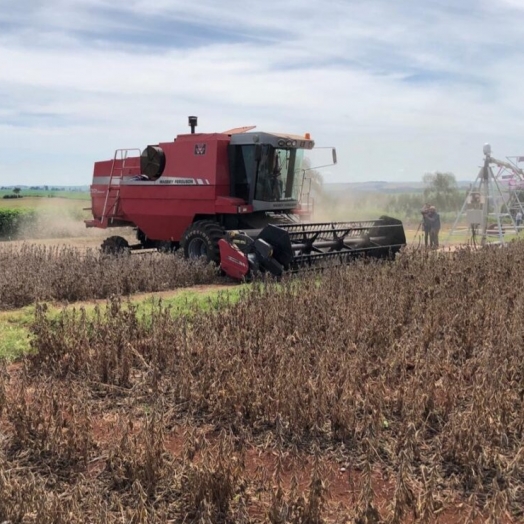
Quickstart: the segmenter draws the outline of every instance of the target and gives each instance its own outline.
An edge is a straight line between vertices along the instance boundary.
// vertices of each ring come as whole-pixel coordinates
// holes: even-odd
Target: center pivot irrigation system
[[[219,133],[196,133],[197,116],[188,118],[191,133],[178,135],[173,141],[150,145],[143,149],[118,149],[112,159],[95,163],[91,189],[92,219],[86,221],[87,227],[108,228],[135,227],[138,243],[131,245],[121,236],[111,236],[102,243],[102,250],[111,253],[152,248],[169,250],[181,249],[187,259],[204,258],[219,265],[226,274],[235,279],[246,279],[258,273],[269,273],[278,277],[288,271],[297,271],[329,265],[343,264],[357,257],[385,258],[394,256],[407,242],[401,221],[384,215],[376,220],[348,222],[310,223],[314,208],[311,186],[312,169],[306,155],[316,146],[309,134],[293,135],[282,133],[254,132],[254,126],[234,129]],[[331,150],[333,166],[337,161],[335,148],[326,148]]]
[[[506,231],[520,232],[516,222],[516,216],[519,211],[524,215],[524,170],[519,166],[519,162],[524,162],[524,157],[507,157],[507,161],[499,160],[491,156],[492,152],[490,144],[485,144],[483,148],[484,160],[476,179],[470,187],[462,207],[451,229],[447,239],[448,242],[454,234],[468,232],[474,245],[478,242],[482,246],[487,245],[489,237],[496,237],[499,244],[505,244],[504,235]],[[465,220],[467,224],[467,230],[459,226]]]

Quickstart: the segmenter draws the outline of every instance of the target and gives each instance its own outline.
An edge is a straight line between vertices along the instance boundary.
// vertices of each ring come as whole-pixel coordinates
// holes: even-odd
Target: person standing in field
[[[430,241],[430,247],[433,249],[437,249],[439,246],[439,233],[441,225],[440,217],[436,210],[435,206],[430,206],[429,210],[426,215],[427,220],[428,224]]]
[[[422,226],[424,233],[424,238],[425,246],[427,249],[428,245],[429,238],[430,232],[430,222],[427,217],[430,207],[430,205],[426,203],[421,210],[422,218]]]
[[[517,229],[520,229],[522,223],[523,217],[523,215],[520,209],[516,214],[516,223]]]

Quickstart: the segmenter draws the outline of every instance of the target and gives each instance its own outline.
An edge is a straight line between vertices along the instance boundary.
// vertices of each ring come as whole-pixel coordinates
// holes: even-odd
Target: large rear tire
[[[218,223],[211,220],[201,220],[194,223],[187,229],[182,238],[180,244],[186,259],[205,259],[218,265],[220,262],[220,252],[218,243],[225,235],[225,231]]]
[[[103,241],[101,247],[102,253],[109,255],[119,255],[126,254],[130,253],[130,247],[128,242],[125,238],[118,236],[111,236]]]

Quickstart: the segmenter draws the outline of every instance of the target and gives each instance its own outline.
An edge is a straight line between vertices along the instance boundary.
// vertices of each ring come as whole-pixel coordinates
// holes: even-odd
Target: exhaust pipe
[[[191,128],[191,134],[195,134],[195,129],[197,126],[197,116],[189,116],[188,119],[189,125]]]

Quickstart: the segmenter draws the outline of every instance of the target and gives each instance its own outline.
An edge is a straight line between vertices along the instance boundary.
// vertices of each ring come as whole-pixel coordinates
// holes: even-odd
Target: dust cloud
[[[378,219],[381,215],[387,214],[387,199],[382,195],[373,193],[355,192],[350,192],[346,190],[338,194],[328,193],[323,193],[315,196],[314,203],[314,211],[311,222],[353,221]]]
[[[12,240],[25,241],[51,239],[103,239],[111,234],[106,230],[86,227],[84,220],[92,218],[90,212],[86,209],[91,205],[89,200],[77,200],[61,198],[44,198],[28,197],[24,203],[32,212],[25,216],[20,222],[17,233]],[[126,230],[117,234],[124,236],[129,235],[128,228],[122,228]]]
[[[57,239],[81,237],[94,236],[100,236],[100,233],[107,235],[107,233],[92,229],[88,229],[82,221],[69,215],[54,215],[46,213],[37,213],[34,220],[30,220],[22,223],[16,236],[17,240],[48,239]]]

